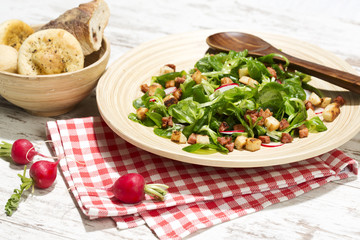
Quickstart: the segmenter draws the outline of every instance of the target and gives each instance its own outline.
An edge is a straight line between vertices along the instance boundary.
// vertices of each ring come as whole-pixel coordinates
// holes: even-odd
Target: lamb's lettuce
[[[231,130],[235,124],[240,124],[245,128],[245,133],[233,133],[233,138],[239,135],[244,135],[250,137],[256,137],[266,135],[270,136],[272,140],[279,141],[283,132],[290,133],[293,137],[297,133],[296,129],[304,124],[312,132],[320,132],[328,129],[318,116],[307,121],[307,113],[304,102],[306,98],[305,89],[309,89],[321,96],[320,91],[308,84],[311,79],[309,75],[296,71],[288,71],[289,62],[287,58],[278,54],[271,54],[259,58],[247,57],[247,51],[239,52],[231,51],[227,53],[221,53],[213,55],[207,54],[197,62],[189,72],[175,72],[153,77],[152,82],[161,84],[164,89],[167,82],[178,77],[185,77],[185,82],[180,85],[182,95],[177,104],[166,107],[163,100],[166,92],[162,89],[156,89],[154,96],[150,96],[146,93],[133,101],[134,109],[144,107],[148,109],[145,120],[139,120],[134,112],[128,115],[129,119],[144,125],[154,127],[154,133],[159,136],[169,138],[174,130],[180,130],[188,138],[192,133],[208,135],[210,140],[210,144],[195,144],[185,147],[184,151],[200,153],[217,151],[225,153],[229,150],[218,143],[218,138],[223,136],[219,129],[222,122],[226,122]],[[263,118],[259,117],[255,123],[247,114],[247,110],[261,110],[269,109],[277,120],[285,119],[290,123],[286,129],[269,132],[266,127],[256,124]],[[249,76],[260,83],[254,87],[246,86],[239,82],[239,69],[247,68]],[[222,77],[227,77],[237,84],[226,90],[218,90]],[[162,129],[162,117],[172,116],[174,125]],[[196,83],[192,78],[192,74],[199,70],[204,77],[200,83]],[[268,68],[270,65],[276,72],[276,77],[270,74]],[[279,58],[283,60],[284,64],[280,66],[277,62]]]
[[[172,72],[168,73],[158,76],[153,76],[152,79],[152,83],[158,83],[165,87],[167,81],[173,80],[177,77],[182,77],[186,75],[186,72],[184,71],[180,71],[182,72]]]
[[[322,132],[327,130],[327,128],[324,124],[322,120],[317,116],[314,117],[304,123],[311,133]]]
[[[172,105],[168,108],[168,112],[177,122],[182,123],[186,123],[191,124],[196,121],[199,117],[203,115],[204,110],[199,108],[199,103],[195,101],[191,98],[187,98],[178,102],[178,104],[174,104]]]
[[[284,56],[280,54],[274,53],[272,53],[265,56],[257,58],[260,62],[273,64],[277,61],[274,61],[275,56],[276,57],[281,59],[285,61],[284,67],[286,68],[289,64],[289,60]]]
[[[258,82],[262,82],[263,77],[269,77],[271,76],[264,64],[259,61],[255,60],[248,60],[247,63],[248,70],[250,77],[258,81]]]

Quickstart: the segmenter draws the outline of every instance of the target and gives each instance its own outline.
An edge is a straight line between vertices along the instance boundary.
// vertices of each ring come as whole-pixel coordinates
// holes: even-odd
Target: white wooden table
[[[284,35],[314,44],[337,55],[359,70],[360,62],[360,2],[356,0],[341,1],[329,0],[317,0],[270,1],[264,0],[242,1],[199,0],[169,1],[162,0],[148,1],[135,0],[129,1],[107,0],[112,12],[111,18],[105,33],[112,45],[111,63],[130,49],[142,43],[169,34],[208,29],[230,28],[247,29]],[[291,200],[269,207],[264,210],[193,234],[186,239],[343,239],[360,239],[360,179],[349,179],[331,183]],[[80,213],[60,174],[55,185],[49,189],[36,191],[34,195],[26,194],[26,200],[21,203],[19,209],[10,217],[6,216],[3,209],[14,188],[19,186],[20,180],[17,176],[24,168],[0,159],[0,239],[132,239],[157,239],[146,226],[121,231],[117,230],[113,221],[109,219],[89,220]],[[54,118],[34,117],[0,97],[0,139],[11,142],[19,138],[28,138],[43,152],[49,151],[44,143],[46,122],[50,120],[99,115],[96,104],[96,97],[95,92],[70,113]],[[51,1],[41,0],[34,1],[13,0],[1,2],[0,13],[0,22],[17,17],[30,24],[40,24],[56,17],[67,9],[74,7],[83,2],[79,0],[55,0]],[[360,133],[339,148],[358,162],[360,159]]]

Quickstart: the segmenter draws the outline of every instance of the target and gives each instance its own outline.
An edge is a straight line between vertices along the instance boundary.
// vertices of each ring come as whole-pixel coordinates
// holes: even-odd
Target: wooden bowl
[[[85,57],[85,65],[83,69],[73,72],[58,74],[48,75],[28,76],[0,71],[0,95],[13,104],[22,108],[34,115],[43,116],[55,116],[63,114],[73,109],[76,105],[90,94],[92,90],[96,87],[98,80],[105,70],[110,56],[110,45],[107,39],[103,37],[102,46],[98,51]]]

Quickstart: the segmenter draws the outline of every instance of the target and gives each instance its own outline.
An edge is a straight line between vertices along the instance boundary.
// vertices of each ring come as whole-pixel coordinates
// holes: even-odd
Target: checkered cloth
[[[83,213],[92,219],[103,217],[112,217],[120,229],[130,228],[145,224],[149,226],[160,239],[180,239],[200,229],[205,228],[251,213],[258,211],[270,205],[290,199],[323,185],[330,181],[342,179],[357,175],[358,166],[356,161],[346,156],[340,150],[335,150],[317,157],[295,163],[261,168],[237,169],[209,167],[194,165],[172,160],[149,153],[128,143],[114,133],[99,116],[75,119],[52,121],[47,123],[48,136],[52,141],[55,154],[61,158],[60,166],[67,184]],[[137,172],[144,177],[147,183],[163,183],[169,186],[169,191],[164,202],[154,200],[148,196],[143,202],[136,204],[124,204],[115,199],[109,190],[118,177],[130,172]]]

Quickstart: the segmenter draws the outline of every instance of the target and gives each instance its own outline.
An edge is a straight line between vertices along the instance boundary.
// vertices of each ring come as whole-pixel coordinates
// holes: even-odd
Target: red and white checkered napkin
[[[146,152],[128,143],[114,133],[103,121],[99,116],[86,118],[52,121],[47,123],[48,136],[53,142],[56,155],[62,158],[60,165],[66,181],[84,214],[93,219],[101,217],[111,217],[116,221],[118,228],[129,228],[138,226],[145,223],[155,232],[160,239],[180,239],[199,229],[209,227],[262,209],[270,205],[290,199],[323,185],[330,181],[346,178],[357,174],[357,162],[337,150],[300,162],[264,168],[238,169],[207,167],[175,161]],[[149,197],[140,204],[123,204],[112,197],[111,192],[107,190],[116,180],[120,176],[130,172],[136,172],[144,176],[147,183],[163,183],[169,185],[169,193],[164,202],[155,201]]]

